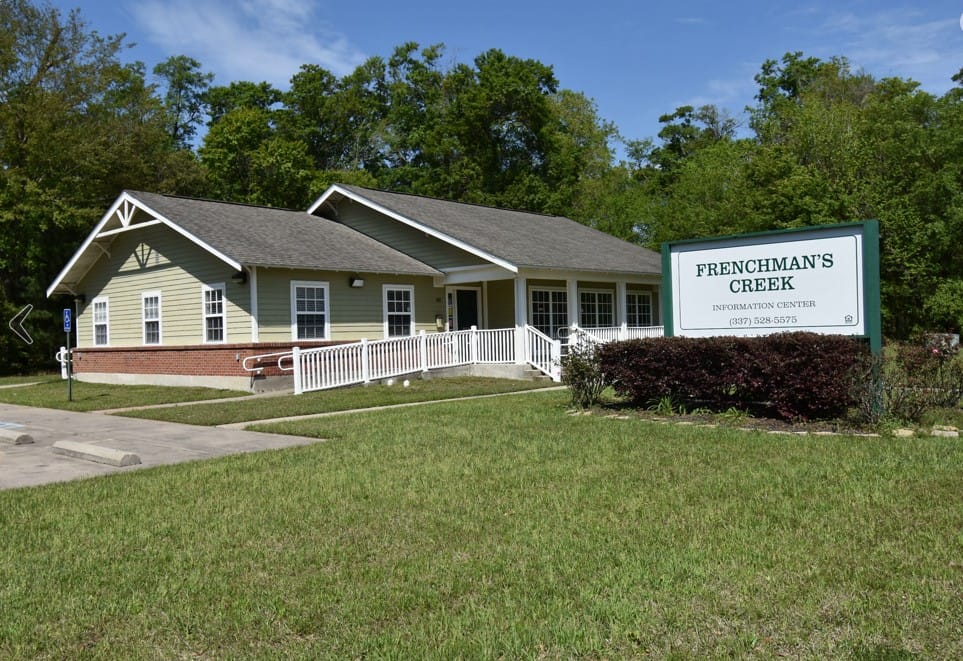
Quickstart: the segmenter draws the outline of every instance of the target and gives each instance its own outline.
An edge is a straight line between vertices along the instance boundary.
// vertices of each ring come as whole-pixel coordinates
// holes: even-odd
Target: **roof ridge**
[[[548,213],[488,205],[475,202],[471,202],[459,201],[430,196],[418,193],[403,192],[373,188],[352,184],[335,184],[342,187],[352,188],[379,193],[417,198],[434,202],[439,202],[457,205],[478,207],[483,209],[525,214],[550,218],[564,218],[570,220],[574,220],[562,215]]]
[[[220,200],[204,197],[199,197],[147,191],[139,191],[131,189],[124,189],[124,192],[131,194],[135,196],[139,194],[154,195],[172,199],[212,203],[217,204],[275,211],[282,211],[302,213],[307,214],[306,210],[283,207],[274,207],[249,203]]]

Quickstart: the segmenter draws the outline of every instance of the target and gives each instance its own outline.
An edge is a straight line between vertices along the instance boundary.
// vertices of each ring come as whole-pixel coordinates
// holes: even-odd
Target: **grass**
[[[68,383],[58,377],[53,380],[42,380],[39,384],[16,388],[0,389],[0,403],[78,411],[91,411],[133,406],[176,403],[245,395],[245,392],[197,387],[181,387],[110,385],[74,381],[72,385],[72,401],[68,401]]]
[[[59,373],[57,374],[44,374],[29,376],[4,376],[0,377],[0,386],[11,386],[31,383],[48,382],[61,379]]]
[[[312,446],[153,469],[45,487],[0,492],[0,657],[139,658],[226,657],[374,658],[751,657],[960,658],[963,654],[963,491],[963,447],[957,439],[915,438],[794,437],[565,414],[568,392],[547,392],[271,425],[270,429],[331,439]]]
[[[391,386],[377,384],[309,393],[297,396],[290,395],[169,408],[122,412],[125,416],[201,425],[216,425],[318,413],[359,409],[388,405],[519,391],[546,387],[544,382],[514,380],[491,378],[460,377],[439,379],[412,380],[407,388],[397,383]]]

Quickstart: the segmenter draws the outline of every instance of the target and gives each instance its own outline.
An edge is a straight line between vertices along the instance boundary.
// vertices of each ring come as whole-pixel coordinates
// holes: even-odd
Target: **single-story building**
[[[649,328],[659,326],[661,255],[566,218],[473,205],[334,184],[305,212],[132,191],[123,191],[47,290],[48,296],[69,295],[76,301],[74,371],[79,379],[119,383],[191,384],[251,388],[252,377],[272,374],[263,364],[253,371],[247,357],[335,344],[463,330],[533,328],[551,338],[564,338],[572,326],[601,329]]]

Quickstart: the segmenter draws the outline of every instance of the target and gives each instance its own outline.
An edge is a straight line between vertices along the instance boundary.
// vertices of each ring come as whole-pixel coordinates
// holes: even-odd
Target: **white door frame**
[[[482,286],[474,286],[457,285],[446,287],[446,309],[447,313],[446,324],[446,330],[453,330],[458,327],[457,290],[468,290],[476,292],[477,296],[477,310],[478,328],[487,328],[487,316],[485,313],[487,301],[484,301]]]

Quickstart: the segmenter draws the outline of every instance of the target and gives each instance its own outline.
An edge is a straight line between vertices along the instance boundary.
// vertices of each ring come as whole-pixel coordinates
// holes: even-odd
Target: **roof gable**
[[[661,274],[661,258],[659,254],[564,217],[523,212],[441,200],[406,194],[393,193],[345,185],[336,185],[329,188],[308,211],[315,212],[327,203],[335,205],[344,198],[365,205],[396,221],[415,227],[516,273],[520,268],[583,271]]]
[[[58,293],[71,293],[107,249],[116,234],[154,225],[162,224],[200,246],[214,257],[236,269],[248,266],[438,276],[440,272],[425,264],[336,222],[303,212],[133,191],[126,191],[121,194],[47,290],[48,296]]]

